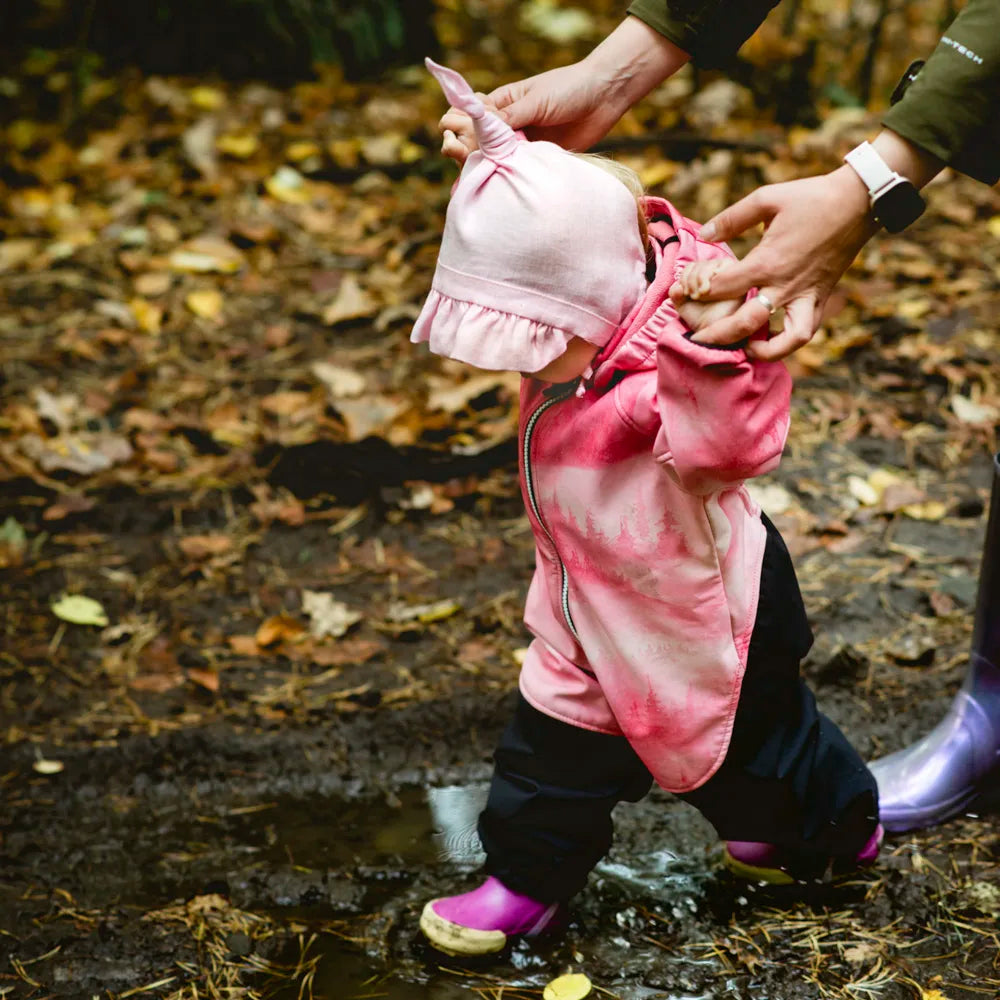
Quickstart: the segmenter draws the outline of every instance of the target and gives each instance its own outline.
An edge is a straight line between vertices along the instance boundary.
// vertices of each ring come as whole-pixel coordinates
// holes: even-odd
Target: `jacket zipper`
[[[532,511],[538,523],[551,543],[561,574],[561,606],[564,619],[574,638],[579,642],[579,637],[569,607],[569,583],[567,570],[560,557],[553,537],[541,516],[534,490],[534,482],[530,459],[531,439],[537,422],[543,413],[552,406],[568,398],[569,392],[549,399],[538,406],[528,419],[525,428],[523,447],[523,460],[526,491]]]

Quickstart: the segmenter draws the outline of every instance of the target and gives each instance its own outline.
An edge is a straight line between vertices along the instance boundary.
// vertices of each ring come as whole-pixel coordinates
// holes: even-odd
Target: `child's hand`
[[[689,263],[678,276],[676,284],[671,290],[671,297],[681,319],[696,334],[693,338],[697,343],[697,331],[706,326],[737,311],[743,303],[741,299],[703,302],[698,300],[710,290],[712,278],[732,262],[725,260],[702,260]]]
[[[438,128],[443,138],[441,150],[442,154],[453,159],[461,166],[470,153],[478,149],[478,145],[472,119],[464,112],[452,106],[439,121]],[[476,92],[476,96],[481,100],[488,111],[496,112],[496,106],[485,94]]]

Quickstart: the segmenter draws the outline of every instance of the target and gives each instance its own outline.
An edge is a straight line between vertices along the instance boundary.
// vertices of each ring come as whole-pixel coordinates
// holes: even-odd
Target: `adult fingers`
[[[456,136],[451,130],[446,130],[443,134],[443,139],[441,149],[443,155],[452,159],[460,165],[463,165],[469,154],[469,150]]]
[[[701,228],[701,238],[710,241],[725,241],[741,234],[751,227],[759,223],[769,223],[775,214],[775,209],[770,203],[766,188],[760,188],[725,209],[706,222]]]
[[[778,360],[788,356],[809,342],[814,334],[819,313],[815,299],[811,296],[804,295],[790,301],[785,308],[783,329],[766,340],[753,340],[746,347],[747,354],[756,360],[769,361]]]

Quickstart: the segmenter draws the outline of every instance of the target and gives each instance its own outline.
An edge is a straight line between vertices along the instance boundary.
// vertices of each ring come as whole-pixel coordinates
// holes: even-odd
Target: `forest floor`
[[[616,846],[574,905],[564,932],[483,966],[449,961],[424,946],[415,925],[425,899],[472,884],[476,855],[471,830],[528,637],[519,619],[534,553],[516,482],[516,378],[468,372],[412,348],[406,336],[428,285],[452,172],[435,154],[432,125],[443,103],[421,70],[403,71],[377,87],[345,84],[334,75],[286,89],[121,75],[90,81],[79,135],[60,122],[60,62],[35,54],[19,87],[21,116],[3,123],[12,152],[0,178],[5,237],[0,246],[0,387],[0,998],[252,997],[533,998],[561,971],[583,971],[602,995],[622,1000],[827,997],[970,1000],[999,994],[1000,836],[991,803],[936,830],[889,838],[872,873],[844,886],[775,891],[736,882],[719,867],[719,844],[698,814],[661,791],[618,811]],[[950,174],[931,187],[929,212],[904,238],[873,241],[831,302],[823,332],[788,363],[795,378],[793,429],[781,468],[752,487],[792,548],[817,640],[803,667],[823,706],[869,759],[909,743],[942,717],[966,665],[1000,400],[1000,195]],[[723,83],[686,118],[688,77],[624,124],[619,155],[697,219],[763,182],[828,168],[876,118],[831,110],[816,128],[784,130],[759,119],[742,87]],[[703,136],[687,148],[640,138],[662,127]]]

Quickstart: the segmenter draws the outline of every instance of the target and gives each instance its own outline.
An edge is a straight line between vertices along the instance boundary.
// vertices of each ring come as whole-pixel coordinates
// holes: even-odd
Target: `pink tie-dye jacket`
[[[691,260],[728,256],[727,248],[699,241],[697,224],[683,218],[664,200],[650,198],[646,213],[669,215],[679,241],[658,247],[657,277],[577,392],[528,378],[522,380],[520,429],[522,489],[536,541],[536,568],[526,601],[525,621],[534,636],[521,671],[520,688],[526,699],[542,712],[586,729],[626,736],[662,788],[680,792],[700,786],[714,773],[726,756],[756,611],[765,534],[759,511],[742,481],[771,470],[778,464],[789,425],[790,378],[782,363],[750,362],[742,349],[718,350],[691,342],[666,293],[678,268]]]

